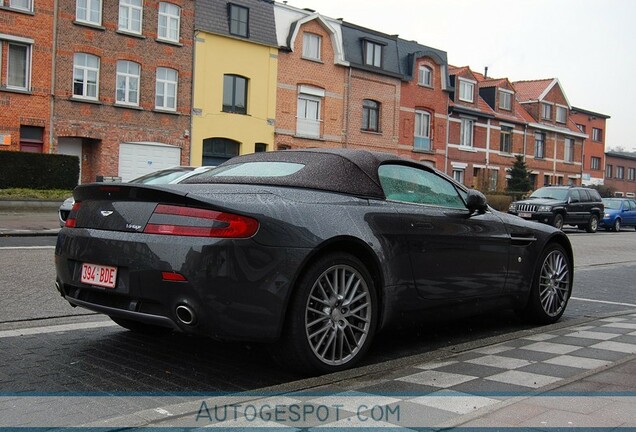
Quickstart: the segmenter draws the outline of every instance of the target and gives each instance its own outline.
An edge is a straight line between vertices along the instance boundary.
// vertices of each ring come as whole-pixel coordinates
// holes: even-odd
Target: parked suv
[[[589,188],[569,186],[547,186],[536,190],[525,200],[513,202],[510,206],[508,212],[519,216],[523,218],[549,224],[561,230],[564,224],[573,225],[590,233],[596,232],[600,221],[604,214],[604,205],[598,191]]]

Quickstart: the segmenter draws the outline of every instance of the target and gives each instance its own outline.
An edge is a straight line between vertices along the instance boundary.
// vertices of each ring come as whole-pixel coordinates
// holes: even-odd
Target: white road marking
[[[571,297],[572,300],[576,300],[581,301],[598,303],[616,305],[632,307],[636,308],[636,304],[624,303],[619,302],[605,301],[590,299]]]
[[[115,326],[117,326],[116,323],[109,321],[102,321],[98,322],[91,322],[71,324],[58,325],[42,327],[37,327],[20,329],[0,331],[0,338],[4,338],[21,336],[42,334],[69,331],[91,329]]]
[[[0,250],[8,250],[35,249],[55,249],[55,246],[16,246],[14,247],[0,247]]]

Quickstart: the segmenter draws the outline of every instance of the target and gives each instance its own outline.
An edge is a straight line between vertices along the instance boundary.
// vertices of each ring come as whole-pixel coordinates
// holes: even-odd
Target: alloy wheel
[[[337,265],[329,268],[321,274],[311,288],[305,310],[305,327],[307,340],[315,356],[323,363],[334,366],[342,365],[350,361],[360,350],[364,345],[370,331],[372,315],[372,304],[370,290],[363,276],[354,268],[348,265]]]
[[[542,265],[539,284],[539,293],[541,306],[546,314],[552,317],[559,315],[561,313],[567,302],[570,290],[570,274],[567,259],[560,250],[552,250],[546,257]]]

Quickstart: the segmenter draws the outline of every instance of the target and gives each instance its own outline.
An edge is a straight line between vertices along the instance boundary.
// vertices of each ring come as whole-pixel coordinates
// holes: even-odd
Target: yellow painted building
[[[193,92],[193,108],[191,138],[191,165],[217,165],[235,155],[273,150],[276,106],[277,65],[278,49],[274,44],[261,43],[251,38],[248,32],[250,22],[246,22],[247,27],[238,26],[232,14],[234,29],[239,35],[228,35],[199,30],[195,32]],[[240,32],[245,32],[246,37],[241,37]]]

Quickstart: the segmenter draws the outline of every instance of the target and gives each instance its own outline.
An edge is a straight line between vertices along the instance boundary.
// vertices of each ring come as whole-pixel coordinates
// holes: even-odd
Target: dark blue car
[[[619,232],[622,226],[634,226],[636,229],[636,202],[634,199],[616,198],[604,198],[603,201],[605,208],[604,216],[599,225],[608,230]]]

